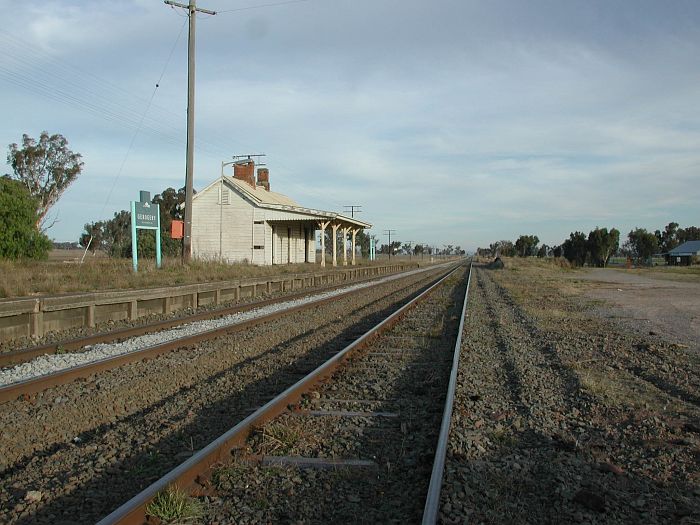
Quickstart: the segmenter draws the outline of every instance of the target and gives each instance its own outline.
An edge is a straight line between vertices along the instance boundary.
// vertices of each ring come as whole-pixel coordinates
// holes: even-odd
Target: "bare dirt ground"
[[[626,326],[639,332],[652,332],[672,341],[690,346],[700,351],[700,282],[680,282],[668,280],[663,275],[641,274],[615,269],[595,269],[577,271],[572,278],[578,281],[591,281],[583,286],[583,295],[587,298],[604,301],[598,310],[602,316],[621,320]]]

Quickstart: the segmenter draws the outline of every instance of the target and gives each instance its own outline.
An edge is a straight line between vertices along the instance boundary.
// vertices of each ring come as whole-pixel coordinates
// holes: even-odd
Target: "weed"
[[[444,329],[444,323],[445,319],[443,314],[438,322],[437,322],[432,326],[428,334],[430,338],[439,339],[442,337]]]
[[[197,500],[189,496],[174,486],[170,486],[164,491],[158,493],[150,503],[146,506],[146,515],[155,517],[166,523],[182,523],[193,522],[202,516],[204,510],[202,504]]]
[[[260,510],[264,510],[268,508],[269,506],[269,501],[266,499],[262,497],[257,497],[253,502],[253,506],[258,509]]]
[[[159,451],[155,450],[156,451],[150,451],[147,457],[147,462],[151,465],[156,464],[160,456]]]
[[[269,425],[262,430],[262,441],[261,448],[268,454],[278,452],[282,454],[288,453],[293,449],[295,445],[303,440],[303,434],[301,429],[291,427],[290,425],[282,423],[274,423]]]
[[[499,429],[494,431],[491,435],[491,440],[495,443],[503,447],[512,447],[516,444],[516,440],[514,436],[506,431],[506,429]]]

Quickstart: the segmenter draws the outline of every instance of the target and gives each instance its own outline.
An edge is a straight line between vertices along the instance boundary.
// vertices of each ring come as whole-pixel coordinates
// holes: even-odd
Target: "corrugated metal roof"
[[[669,251],[669,256],[695,255],[700,251],[700,240],[694,240],[692,241],[688,241]]]

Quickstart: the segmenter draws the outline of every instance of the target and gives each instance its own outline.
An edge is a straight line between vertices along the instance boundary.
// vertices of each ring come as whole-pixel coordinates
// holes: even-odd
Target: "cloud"
[[[312,207],[340,210],[344,204],[363,204],[363,217],[381,229],[394,228],[411,240],[473,247],[531,232],[550,244],[562,241],[570,231],[602,226],[659,228],[672,219],[685,224],[698,220],[691,212],[700,195],[695,182],[700,162],[700,82],[700,8],[696,2],[575,2],[367,1],[316,1],[198,18],[195,186],[202,187],[219,175],[220,162],[237,153],[267,152],[273,187]],[[180,12],[157,1],[81,2],[0,2],[0,6],[13,11],[13,24],[4,29],[28,44],[11,46],[0,62],[0,86],[4,99],[14,101],[0,125],[0,138],[8,143],[45,129],[64,133],[86,160],[86,171],[61,202],[62,222],[54,229],[58,238],[75,239],[85,221],[98,219],[122,161],[125,166],[104,214],[124,208],[139,188],[155,191],[183,185],[186,77],[185,34],[174,44],[185,20]],[[231,3],[212,0],[205,7],[226,11]],[[139,134],[133,135],[153,96]]]

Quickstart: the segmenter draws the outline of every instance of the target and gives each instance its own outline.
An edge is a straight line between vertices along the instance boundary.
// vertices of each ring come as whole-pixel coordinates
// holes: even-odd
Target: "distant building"
[[[692,265],[694,258],[696,261],[700,254],[700,240],[696,240],[692,241],[688,241],[671,250],[666,254],[664,254],[666,260],[669,265]]]
[[[270,186],[269,171],[265,168],[258,168],[256,182],[254,160],[246,160],[233,165],[233,177],[223,175],[193,196],[192,213],[192,249],[194,258],[209,260],[220,260],[228,262],[248,262],[259,265],[298,263],[314,263],[316,258],[315,235],[316,230],[322,230],[321,240],[324,246],[324,230],[330,227],[334,233],[340,230],[346,240],[351,239],[351,264],[355,264],[355,234],[365,228],[370,228],[371,224],[336,213],[303,207],[287,196],[271,191]],[[346,250],[341,257],[343,264],[347,264],[348,258]],[[336,250],[333,250],[332,265],[337,265]],[[325,254],[322,248],[321,266],[325,266]]]

